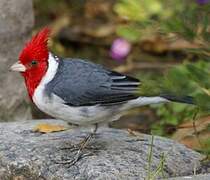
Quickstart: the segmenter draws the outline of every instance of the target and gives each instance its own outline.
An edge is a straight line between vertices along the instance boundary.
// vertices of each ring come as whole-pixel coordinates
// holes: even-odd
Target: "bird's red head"
[[[12,66],[11,65],[11,70],[21,72],[21,73],[25,79],[26,86],[30,97],[32,97],[34,92],[34,91],[39,84],[46,72],[48,67],[48,59],[49,55],[48,44],[48,39],[50,34],[50,30],[49,28],[45,28],[40,31],[28,42],[20,53],[19,57],[19,61]]]

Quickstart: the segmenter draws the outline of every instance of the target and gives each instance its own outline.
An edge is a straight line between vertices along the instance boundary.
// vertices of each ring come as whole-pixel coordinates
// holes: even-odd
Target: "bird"
[[[137,95],[142,82],[138,79],[109,69],[101,65],[86,60],[73,58],[63,58],[53,54],[48,47],[48,42],[51,33],[51,29],[47,27],[42,29],[27,42],[20,53],[18,61],[9,68],[13,71],[20,72],[24,79],[28,94],[33,103],[42,111],[51,116],[57,119],[61,119],[75,125],[82,126],[93,126],[93,132],[88,135],[81,144],[76,157],[71,163],[76,163],[81,156],[82,150],[86,145],[97,130],[98,124],[102,123],[106,123],[117,120],[123,115],[125,111],[135,107],[158,103],[163,103],[172,101],[193,104],[192,98],[188,96],[184,97],[179,97],[163,94],[159,96],[150,97]]]

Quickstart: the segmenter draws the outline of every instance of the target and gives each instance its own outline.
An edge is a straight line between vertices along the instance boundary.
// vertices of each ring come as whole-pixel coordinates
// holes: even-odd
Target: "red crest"
[[[48,28],[44,28],[34,36],[32,37],[31,41],[30,41],[27,43],[22,51],[19,56],[19,59],[22,64],[26,64],[30,62],[32,60],[42,61],[46,61],[48,58],[48,40],[50,33],[50,29]]]

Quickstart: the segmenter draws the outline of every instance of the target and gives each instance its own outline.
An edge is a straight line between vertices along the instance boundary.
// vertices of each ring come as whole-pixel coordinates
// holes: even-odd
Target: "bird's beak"
[[[10,68],[11,71],[24,72],[26,71],[26,67],[18,61],[19,62],[14,63]]]

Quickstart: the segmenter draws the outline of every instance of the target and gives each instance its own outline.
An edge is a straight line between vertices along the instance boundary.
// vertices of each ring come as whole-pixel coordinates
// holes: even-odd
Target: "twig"
[[[199,108],[197,108],[193,116],[193,127],[195,134],[196,137],[198,141],[200,146],[201,146],[202,149],[203,145],[199,137],[199,132],[197,131],[196,122],[197,115],[199,111]]]
[[[154,137],[152,134],[151,144],[148,157],[148,172],[147,179],[150,180],[151,180],[151,165],[152,161],[153,147],[154,141]]]
[[[162,172],[162,177],[164,177],[163,170],[165,160],[165,156],[163,152],[161,155],[161,159],[159,164],[157,168],[156,169],[155,173],[150,177],[151,179],[152,180],[156,178],[156,175],[157,177],[159,173]]]

